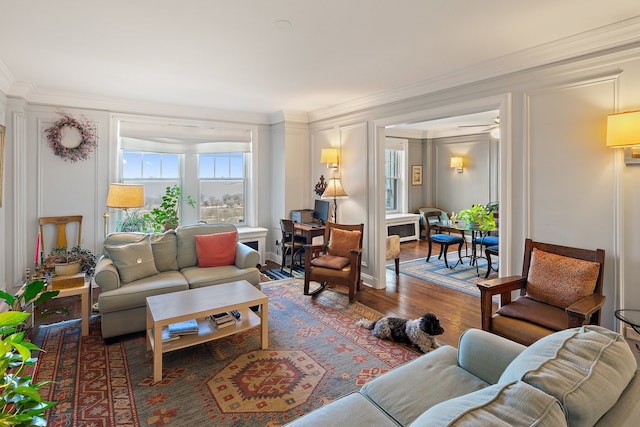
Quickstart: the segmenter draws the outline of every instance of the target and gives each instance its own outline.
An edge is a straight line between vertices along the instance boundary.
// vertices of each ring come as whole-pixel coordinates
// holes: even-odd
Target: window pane
[[[226,156],[219,155],[221,156],[216,156],[214,161],[215,165],[215,169],[214,176],[216,178],[225,178],[230,177],[229,162],[229,158]]]
[[[143,156],[143,178],[151,179],[154,178],[161,178],[161,155],[157,154],[145,153]]]
[[[178,179],[180,175],[179,172],[179,155],[173,154],[163,154],[161,162],[162,167],[161,172],[161,178],[173,178]]]
[[[123,179],[131,179],[140,178],[142,175],[142,153],[128,152],[123,152],[123,156],[122,175]]]
[[[244,180],[201,180],[200,187],[200,220],[209,223],[223,222],[228,223],[240,223],[245,222],[244,213]]]
[[[199,178],[214,178],[214,155],[209,155],[203,154],[199,156]]]

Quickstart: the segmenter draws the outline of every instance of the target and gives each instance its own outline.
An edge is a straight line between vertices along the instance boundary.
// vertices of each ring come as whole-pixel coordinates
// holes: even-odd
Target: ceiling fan
[[[493,137],[498,138],[499,138],[500,134],[499,133],[499,125],[500,127],[499,117],[497,117],[493,119],[493,123],[488,125],[487,124],[469,125],[461,125],[458,127],[482,127],[486,128],[482,130],[478,133],[485,133],[490,132]]]

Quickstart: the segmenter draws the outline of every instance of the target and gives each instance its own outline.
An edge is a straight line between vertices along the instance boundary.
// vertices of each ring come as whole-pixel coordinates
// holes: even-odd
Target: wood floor
[[[402,274],[396,276],[394,271],[386,269],[386,289],[375,289],[364,285],[358,295],[359,302],[385,315],[391,315],[407,318],[417,318],[427,312],[433,313],[439,318],[445,333],[438,337],[442,342],[457,347],[459,337],[467,328],[481,328],[480,309],[480,298],[453,290]],[[426,256],[427,250],[427,241],[420,240],[401,243],[401,262]],[[273,268],[274,263],[268,263],[265,269]],[[434,253],[438,253],[440,248],[434,247]],[[341,292],[344,288],[337,288],[336,291]],[[389,260],[387,264],[393,264],[393,260]]]
[[[367,306],[385,315],[391,315],[407,318],[417,318],[427,312],[432,312],[439,318],[445,333],[438,337],[442,342],[457,347],[458,339],[462,332],[469,328],[481,328],[479,298],[401,274],[396,276],[394,270],[386,270],[386,288],[378,290],[364,285],[358,295],[358,301]],[[68,307],[71,314],[63,317],[56,315],[43,319],[38,319],[37,324],[47,324],[71,318],[80,318],[80,301],[78,297],[67,297],[54,300],[43,306]],[[426,242],[421,240],[401,243],[401,261],[425,257],[427,252]],[[263,270],[280,266],[268,261]],[[94,289],[93,298],[95,303],[100,289]],[[346,288],[338,288],[334,291],[343,292]],[[433,252],[438,253],[439,248],[435,247]],[[335,292],[331,289],[324,292]],[[393,263],[392,259],[389,264]]]

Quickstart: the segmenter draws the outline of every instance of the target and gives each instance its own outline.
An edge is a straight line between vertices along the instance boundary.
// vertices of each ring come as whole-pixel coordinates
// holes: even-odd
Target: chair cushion
[[[534,248],[528,274],[528,281],[526,287],[526,294],[535,300],[556,306],[563,309],[593,293],[598,275],[600,266],[597,262],[587,261],[550,253]]]
[[[224,232],[213,234],[195,236],[196,250],[198,261],[198,267],[203,268],[231,265],[235,264],[236,245],[237,237],[237,231],[231,232]]]
[[[553,397],[523,382],[515,381],[508,383],[494,385],[447,401],[434,406],[425,412],[412,423],[411,427],[428,426],[443,426],[458,425],[483,427],[488,426],[546,426],[553,427],[566,425],[564,414],[558,401]]]
[[[337,270],[341,270],[350,264],[350,259],[345,257],[330,255],[324,255],[319,257],[312,259],[311,264],[315,267],[322,267]]]
[[[496,313],[500,315],[525,320],[551,329],[555,331],[566,329],[568,326],[568,316],[564,310],[554,306],[534,300],[526,296],[520,296],[508,304],[503,305]]]
[[[337,228],[332,228],[330,237],[329,238],[328,253],[335,256],[344,257],[349,257],[351,249],[360,249],[360,243],[359,245],[361,235],[360,231],[354,231],[344,230]]]
[[[497,245],[499,244],[499,240],[498,236],[494,236],[490,235],[489,236],[479,237],[475,239],[475,243],[487,246],[492,246]]]
[[[178,271],[177,256],[177,240],[174,230],[169,230],[161,234],[152,234],[150,235],[152,251],[156,268],[159,272],[168,271]]]
[[[555,397],[563,407],[568,425],[573,426],[594,425],[616,402],[634,375],[637,367],[633,353],[621,335],[600,326],[589,325],[565,330],[549,335],[535,342],[512,361],[502,374],[499,383],[505,383],[521,380]]]
[[[431,236],[431,240],[437,242],[437,243],[454,244],[463,243],[464,241],[462,237],[460,236],[445,234],[434,234]]]
[[[136,242],[122,245],[105,245],[105,249],[112,260],[119,274],[121,282],[125,284],[157,274],[158,272],[156,268],[150,241],[150,235],[145,235],[142,239]]]
[[[386,237],[386,252],[385,259],[389,260],[390,259],[394,259],[399,257],[400,253],[400,236],[396,235],[391,235]]]

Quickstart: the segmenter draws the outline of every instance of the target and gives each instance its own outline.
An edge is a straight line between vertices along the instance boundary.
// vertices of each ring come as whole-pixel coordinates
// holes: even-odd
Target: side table
[[[640,334],[640,309],[619,309],[614,312],[615,317],[625,323],[629,325],[636,333]],[[640,347],[636,342],[636,348],[640,353]]]

